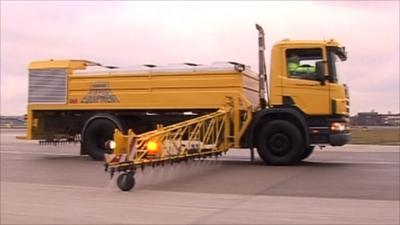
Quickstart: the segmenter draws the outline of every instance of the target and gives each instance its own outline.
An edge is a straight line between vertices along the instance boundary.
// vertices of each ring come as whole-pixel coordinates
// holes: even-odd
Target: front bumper
[[[329,144],[333,146],[341,146],[346,144],[350,142],[351,138],[351,133],[340,133],[336,134],[331,134],[329,138]]]

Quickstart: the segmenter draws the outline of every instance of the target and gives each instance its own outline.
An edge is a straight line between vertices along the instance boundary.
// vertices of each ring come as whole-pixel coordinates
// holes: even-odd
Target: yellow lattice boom
[[[159,125],[157,129],[152,131],[137,135],[130,129],[126,135],[117,129],[114,135],[114,139],[116,146],[112,154],[106,154],[106,167],[119,171],[133,170],[138,167],[143,167],[146,165],[158,165],[167,162],[171,162],[189,159],[199,157],[217,156],[228,150],[231,144],[229,140],[230,136],[231,107],[224,107],[213,113],[212,113],[165,127]]]

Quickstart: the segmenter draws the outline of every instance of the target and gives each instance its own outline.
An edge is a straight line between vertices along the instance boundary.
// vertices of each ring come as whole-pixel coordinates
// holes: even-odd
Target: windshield
[[[338,83],[340,81],[339,77],[341,73],[342,61],[345,61],[347,58],[346,51],[345,53],[344,48],[334,47],[330,47],[332,48],[328,48],[329,52],[329,69],[330,73],[329,80],[334,83]]]

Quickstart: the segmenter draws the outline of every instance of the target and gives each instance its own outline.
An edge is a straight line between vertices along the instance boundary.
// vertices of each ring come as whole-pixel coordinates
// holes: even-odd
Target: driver
[[[300,61],[299,57],[295,54],[293,54],[289,56],[287,62],[288,60],[288,70],[290,75],[305,75],[315,73],[315,66],[307,65],[309,64],[300,65]]]

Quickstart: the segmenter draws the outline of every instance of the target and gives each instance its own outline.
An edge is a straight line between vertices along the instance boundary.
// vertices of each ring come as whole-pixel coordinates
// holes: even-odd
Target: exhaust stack
[[[267,105],[269,105],[269,98],[268,83],[266,71],[265,55],[264,54],[265,48],[264,31],[262,27],[260,25],[256,24],[256,29],[258,30],[259,34],[258,39],[259,53],[259,93],[260,105],[261,109],[266,108]],[[265,96],[267,95],[267,101],[265,97]],[[268,104],[267,102],[268,99]]]

